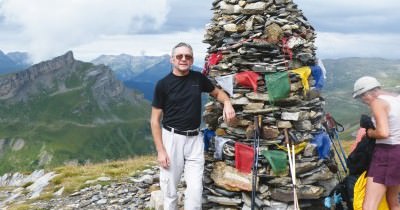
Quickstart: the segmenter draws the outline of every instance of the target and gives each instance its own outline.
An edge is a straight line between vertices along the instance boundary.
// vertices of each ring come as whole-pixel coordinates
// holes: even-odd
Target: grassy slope
[[[384,89],[399,92],[400,88],[394,88],[399,85],[400,77],[398,73],[400,69],[400,60],[390,60],[378,58],[345,58],[341,59],[328,59],[323,61],[327,70],[327,81],[322,93],[327,102],[326,105],[326,111],[331,112],[336,119],[345,126],[346,130],[340,137],[344,139],[353,139],[354,137],[350,135],[355,132],[358,128],[359,119],[361,114],[368,114],[370,113],[367,106],[352,98],[352,92],[354,81],[358,78],[365,75],[369,75],[377,77],[384,85]]]
[[[49,154],[53,156],[50,166],[55,166],[69,160],[76,160],[82,164],[88,160],[94,162],[109,159],[118,159],[134,154],[145,154],[152,151],[152,143],[145,140],[149,134],[148,122],[150,109],[148,101],[140,101],[134,105],[122,101],[110,106],[108,110],[100,109],[91,93],[90,85],[82,86],[80,71],[68,77],[65,83],[69,91],[54,94],[44,93],[31,98],[29,102],[22,102],[12,105],[0,104],[0,114],[2,122],[0,126],[0,138],[8,139],[8,143],[19,138],[26,140],[24,148],[18,151],[7,149],[3,151],[0,173],[18,170],[32,170],[39,166],[40,154]],[[91,66],[87,65],[82,67],[82,71]]]

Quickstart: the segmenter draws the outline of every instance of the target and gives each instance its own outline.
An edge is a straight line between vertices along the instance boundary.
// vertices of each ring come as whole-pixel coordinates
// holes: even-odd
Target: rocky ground
[[[100,177],[94,180],[89,180],[85,183],[87,187],[69,194],[65,193],[63,188],[59,189],[51,194],[43,192],[51,179],[58,175],[53,172],[46,173],[42,170],[36,171],[29,175],[23,175],[19,173],[11,174],[6,174],[0,177],[0,209],[13,209],[22,206],[26,209],[108,209],[118,210],[119,209],[151,209],[150,201],[151,191],[155,195],[159,192],[158,177],[158,171],[157,166],[143,171],[138,175],[134,177],[128,177],[118,180],[108,177]],[[154,208],[154,201],[152,201]]]
[[[0,209],[52,209],[69,210],[82,209],[125,210],[148,209],[162,209],[162,197],[159,188],[159,173],[157,165],[142,171],[135,176],[125,178],[116,180],[110,177],[102,176],[94,180],[89,180],[85,182],[86,187],[71,193],[66,193],[63,188],[55,190],[50,194],[48,188],[52,179],[58,175],[53,172],[45,172],[42,170],[36,171],[29,175],[23,175],[19,173],[11,174],[6,174],[0,177]],[[216,197],[205,196],[203,200],[204,202],[204,209],[224,210],[235,209],[249,209],[248,205],[242,205],[245,207],[238,207],[234,200],[228,198],[220,200],[225,197]],[[292,206],[278,202],[271,202],[268,207],[261,208],[266,210],[278,209],[287,210],[292,209]],[[184,179],[178,187],[179,198],[178,202],[182,210],[183,200],[183,193],[185,185]],[[243,196],[249,198],[246,200],[239,199],[239,203],[250,203],[250,197]],[[217,203],[226,203],[225,207],[215,207]],[[214,198],[218,200],[213,201]],[[306,207],[301,209],[308,209]]]

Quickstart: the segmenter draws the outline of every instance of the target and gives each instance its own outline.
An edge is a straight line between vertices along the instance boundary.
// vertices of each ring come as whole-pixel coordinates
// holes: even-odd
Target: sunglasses
[[[181,59],[185,58],[185,60],[192,60],[193,58],[193,56],[189,54],[177,54],[179,55],[175,55],[175,58],[178,60],[183,60]]]

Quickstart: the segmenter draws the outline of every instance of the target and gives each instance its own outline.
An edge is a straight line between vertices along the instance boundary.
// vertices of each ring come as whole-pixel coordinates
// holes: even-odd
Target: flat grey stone
[[[215,196],[208,195],[207,198],[208,201],[211,202],[217,203],[222,205],[235,206],[240,205],[238,204],[242,203],[242,199],[236,198],[219,197]]]

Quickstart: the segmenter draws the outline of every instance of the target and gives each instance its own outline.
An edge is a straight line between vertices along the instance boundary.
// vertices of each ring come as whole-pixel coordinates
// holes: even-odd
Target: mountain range
[[[22,71],[4,73],[0,77],[0,140],[0,174],[5,171],[26,170],[69,163],[77,163],[96,162],[124,158],[140,154],[152,153],[154,150],[148,121],[151,107],[150,102],[156,82],[170,72],[171,66],[168,55],[160,56],[101,55],[91,63],[76,60],[71,51],[61,56],[34,65]],[[391,60],[379,58],[343,58],[339,59],[323,59],[327,72],[327,78],[321,95],[326,99],[325,111],[332,113],[336,120],[344,125],[346,129],[345,139],[353,138],[349,134],[357,129],[360,114],[369,112],[366,106],[351,97],[353,83],[359,76],[368,75],[377,77],[388,89],[399,92],[400,88],[399,80],[400,60]],[[13,63],[24,63],[25,57],[18,59],[17,54],[7,54],[8,59],[0,60],[0,66],[9,63],[10,56],[14,55]],[[195,71],[201,69],[194,66]]]
[[[129,157],[135,155],[145,154],[153,151],[148,119],[150,115],[150,108],[149,101],[144,98],[142,93],[125,87],[121,81],[117,79],[110,67],[75,60],[71,51],[61,56],[34,65],[23,71],[0,76],[0,152],[0,172],[19,170],[31,170],[36,168],[59,165],[69,162],[78,163],[95,162]]]
[[[103,64],[109,66],[115,73],[120,80],[122,80],[127,87],[135,89],[143,93],[145,98],[151,101],[153,97],[154,87],[158,80],[159,80],[171,72],[172,67],[170,61],[170,55],[154,56],[133,56],[125,54],[119,55],[102,55],[95,59],[90,62],[97,64]],[[202,68],[196,66],[192,66],[193,70],[198,71]]]
[[[400,77],[398,73],[400,69],[400,60],[377,58],[363,58],[351,57],[353,58],[325,59],[323,61],[327,71],[325,85],[322,92],[322,96],[326,99],[326,112],[329,112],[349,130],[349,133],[354,132],[358,125],[359,116],[363,113],[369,114],[367,107],[363,104],[351,97],[354,81],[358,78],[365,75],[375,76],[384,84],[386,89],[399,91]],[[123,81],[126,86],[136,89],[144,93],[146,99],[151,100],[155,84],[158,80],[170,72],[171,67],[168,55],[156,57],[145,56],[139,57],[130,56],[123,54],[118,56],[102,55],[95,61],[104,64],[111,63],[110,67]],[[140,73],[133,67],[127,68],[122,68],[123,66],[147,66],[147,69],[143,69]],[[130,77],[124,77],[121,75],[129,75],[125,72],[133,72]],[[352,138],[348,133],[345,138]],[[199,70],[199,67],[194,66],[194,69]],[[133,60],[137,63],[133,65]],[[150,61],[154,61],[152,65]]]
[[[165,61],[169,61],[169,55],[157,56],[134,56],[126,54],[121,54],[119,55],[102,55],[98,57],[91,61],[91,63],[96,64],[103,64],[109,66],[116,74],[117,78],[123,81],[131,80],[136,77],[140,78],[140,74],[149,71],[147,70],[162,63],[165,63]]]
[[[343,138],[351,138],[350,133],[354,132],[359,126],[358,122],[361,114],[366,114],[371,115],[366,105],[361,103],[361,101],[352,98],[353,86],[355,81],[362,76],[368,75],[376,77],[383,85],[384,89],[395,92],[400,93],[400,59],[367,58],[351,57],[353,58],[329,59],[322,60],[327,70],[327,75],[326,84],[321,94],[326,98],[326,111],[331,112],[335,118],[345,126],[347,133]]]
[[[4,74],[22,70],[32,65],[32,62],[30,61],[28,53],[22,52],[10,52],[6,54],[2,51],[0,49],[0,74]]]

